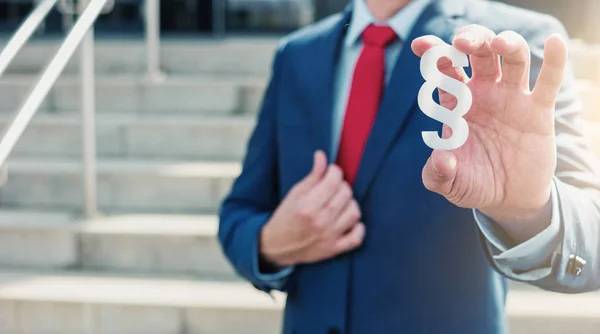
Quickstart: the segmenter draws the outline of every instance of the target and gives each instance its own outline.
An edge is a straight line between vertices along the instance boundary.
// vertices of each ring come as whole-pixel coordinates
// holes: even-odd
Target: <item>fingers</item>
[[[326,154],[322,151],[319,150],[314,153],[313,166],[311,170],[307,176],[302,180],[296,184],[290,193],[296,196],[301,196],[310,190],[319,183],[319,182],[324,176],[327,169],[328,164]]]
[[[448,45],[438,37],[432,35],[428,35],[415,39],[411,45],[412,50],[418,57],[422,57],[427,51],[436,46],[443,45]],[[467,75],[462,67],[454,67],[451,60],[448,58],[442,58],[438,63],[438,69],[444,74],[462,82],[465,82],[467,79]]]
[[[361,212],[358,203],[353,200],[348,202],[341,213],[334,222],[331,227],[331,233],[337,237],[344,235],[347,232],[356,224],[358,223],[361,218]]]
[[[352,190],[350,186],[347,182],[342,182],[342,184],[339,188],[337,192],[326,205],[324,214],[323,215],[323,219],[329,222],[336,220],[347,208],[352,201],[353,197]]]
[[[560,35],[554,34],[547,39],[545,46],[543,64],[534,89],[532,93],[532,98],[545,107],[553,110],[561,87],[568,59],[568,53],[566,44]]]
[[[360,246],[364,239],[366,231],[365,225],[362,223],[358,223],[346,234],[342,237],[336,241],[335,246],[334,246],[337,253],[343,253],[354,249]]]
[[[439,45],[444,45],[446,44],[443,40],[436,36],[430,35],[426,35],[428,36],[423,36],[415,39],[411,44],[411,49],[418,57],[422,57],[424,53],[433,47]]]
[[[449,195],[457,172],[457,161],[455,156],[451,151],[435,150],[427,162],[422,173],[423,182],[426,188],[431,191],[439,194],[445,196]]]
[[[471,66],[473,72],[472,79],[496,81],[501,73],[499,57],[493,51],[490,45],[491,41],[495,38],[495,33],[489,29],[479,25],[468,25],[458,30],[456,36],[453,41],[453,45],[460,51],[470,56]]]
[[[303,181],[309,185],[315,185],[321,180],[325,173],[327,169],[327,158],[324,152],[319,150],[314,153],[313,167],[311,171]]]
[[[513,31],[504,31],[497,36],[491,43],[492,50],[497,54],[502,57],[502,80],[505,84],[517,86],[524,89],[529,89],[530,69],[531,58],[530,49],[525,39],[519,34]]]
[[[325,206],[330,200],[339,190],[344,183],[342,170],[336,165],[331,165],[327,168],[327,172],[320,182],[309,191],[306,197],[308,209],[316,212]]]

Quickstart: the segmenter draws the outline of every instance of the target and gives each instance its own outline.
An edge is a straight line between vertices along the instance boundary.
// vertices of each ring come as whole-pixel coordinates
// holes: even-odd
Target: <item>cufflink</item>
[[[570,274],[576,277],[580,277],[587,262],[582,258],[573,254],[569,256],[569,260],[567,264],[566,271]]]

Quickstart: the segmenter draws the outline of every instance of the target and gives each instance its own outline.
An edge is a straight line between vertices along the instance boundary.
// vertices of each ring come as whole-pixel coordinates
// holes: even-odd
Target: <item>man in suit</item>
[[[600,185],[582,133],[574,79],[567,67],[566,35],[559,22],[550,17],[485,0],[356,0],[345,11],[290,35],[281,42],[274,59],[271,79],[240,175],[221,209],[219,235],[224,251],[240,275],[265,292],[276,289],[287,292],[283,334],[368,334],[372,333],[499,334],[507,332],[505,308],[506,278],[527,282],[552,291],[576,293],[598,289],[600,278]],[[473,105],[466,117],[471,132],[465,145],[453,151],[432,151],[422,142],[421,131],[438,130],[447,138],[452,131],[419,111],[416,100],[423,81],[419,69],[421,55],[436,44],[451,43],[470,58],[470,69],[454,68],[447,59],[438,63],[441,72],[467,84],[473,94]],[[451,110],[458,104],[456,98],[441,90],[436,97],[443,106]]]

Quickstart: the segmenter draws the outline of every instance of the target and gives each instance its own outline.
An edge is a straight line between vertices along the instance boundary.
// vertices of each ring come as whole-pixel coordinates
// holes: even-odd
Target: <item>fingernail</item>
[[[517,45],[517,40],[513,36],[509,36],[505,35],[504,36],[500,36],[500,37],[504,42],[507,46],[513,46]]]
[[[464,31],[462,32],[456,36],[456,39],[460,39],[468,41],[470,44],[474,44],[476,40],[476,35],[469,31]]]
[[[518,36],[510,35],[503,35],[505,36],[500,36],[500,37],[504,42],[507,48],[508,48],[507,51],[512,53],[518,51],[521,45],[521,41]]]

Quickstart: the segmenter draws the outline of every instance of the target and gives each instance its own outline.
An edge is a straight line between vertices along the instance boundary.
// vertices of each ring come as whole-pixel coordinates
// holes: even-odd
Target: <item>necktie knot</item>
[[[364,44],[369,45],[380,47],[385,47],[397,38],[395,31],[389,26],[378,26],[371,24],[363,31],[362,38]]]

